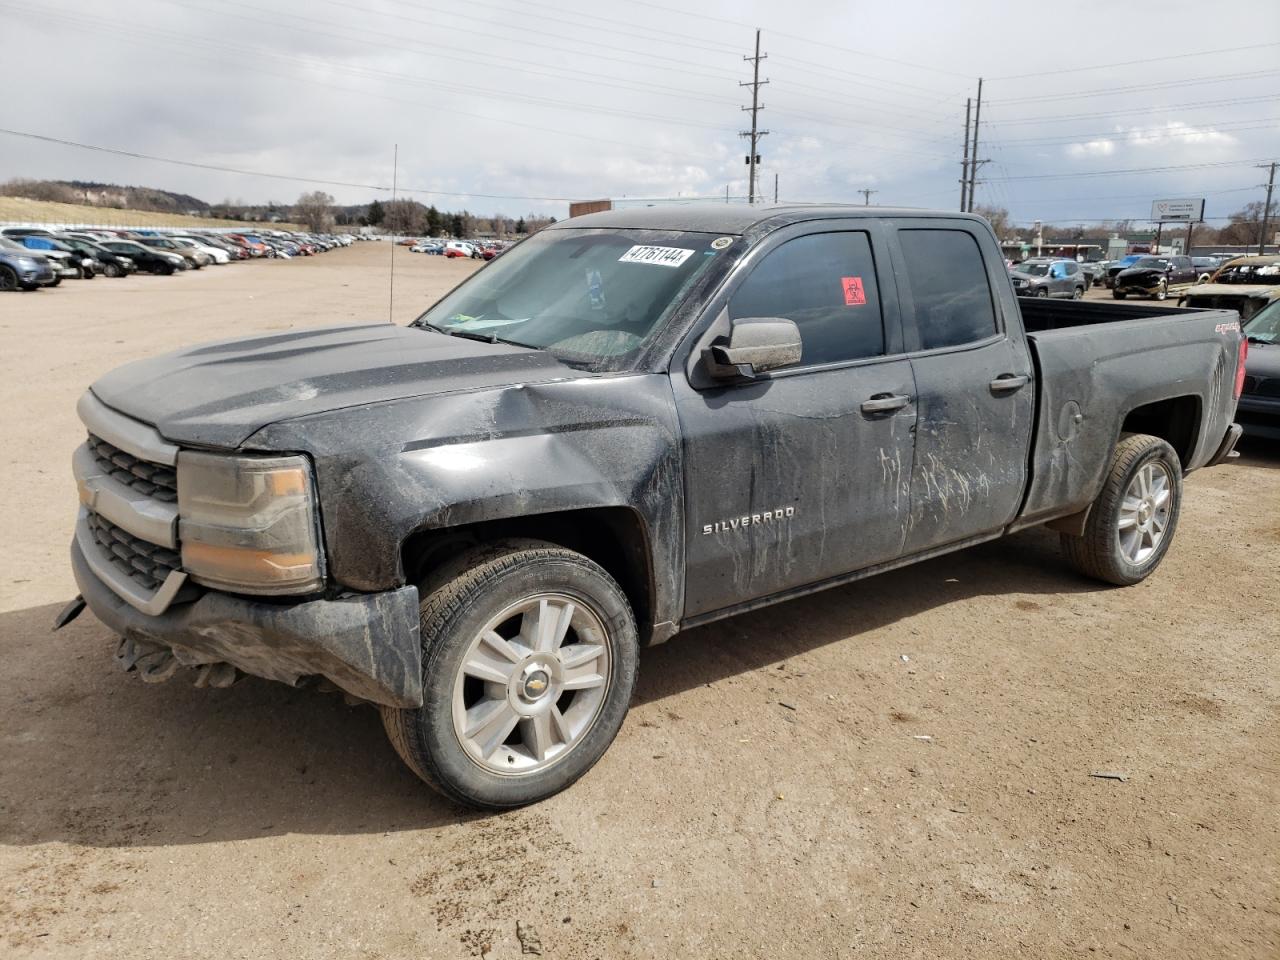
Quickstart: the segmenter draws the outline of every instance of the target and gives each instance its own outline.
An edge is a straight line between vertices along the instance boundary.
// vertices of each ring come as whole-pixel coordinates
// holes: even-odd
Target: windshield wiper
[[[445,335],[494,344],[499,343],[532,349],[539,349],[523,343],[498,337],[496,335],[471,331],[460,330],[444,327],[427,322],[414,321],[411,325],[419,328],[428,329]]]

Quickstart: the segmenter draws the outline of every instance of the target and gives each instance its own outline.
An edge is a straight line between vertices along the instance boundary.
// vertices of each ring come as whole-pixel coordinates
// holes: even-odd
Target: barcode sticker
[[[695,251],[691,249],[637,245],[632,247],[620,257],[618,262],[652,264],[670,267],[680,267]]]

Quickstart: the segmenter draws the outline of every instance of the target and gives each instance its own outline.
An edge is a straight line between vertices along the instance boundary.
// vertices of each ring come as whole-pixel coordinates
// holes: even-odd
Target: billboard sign
[[[1151,217],[1151,221],[1185,221],[1198,222],[1203,220],[1205,203],[1203,197],[1193,199],[1170,199],[1153,201]]]

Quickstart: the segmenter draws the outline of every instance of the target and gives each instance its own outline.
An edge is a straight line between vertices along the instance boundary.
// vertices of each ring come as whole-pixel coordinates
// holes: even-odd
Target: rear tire
[[[1085,287],[1078,286],[1073,289],[1072,300],[1080,300],[1084,297],[1085,291]]]
[[[633,614],[624,592],[605,570],[581,554],[541,541],[512,540],[475,548],[439,570],[421,589],[420,621],[423,653],[424,705],[417,709],[380,708],[384,726],[395,751],[423,781],[455,802],[481,808],[506,809],[539,801],[569,787],[597,762],[617,735],[627,712],[636,677],[638,636]]]
[[[1117,445],[1104,486],[1093,503],[1082,536],[1061,535],[1061,546],[1069,562],[1085,576],[1120,586],[1134,585],[1149,576],[1164,558],[1176,531],[1182,495],[1182,466],[1175,450],[1164,440],[1149,434],[1124,435]]]

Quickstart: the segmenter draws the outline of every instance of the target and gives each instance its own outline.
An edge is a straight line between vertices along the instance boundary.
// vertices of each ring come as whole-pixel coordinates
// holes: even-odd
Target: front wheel
[[[1158,285],[1154,297],[1158,301],[1163,301],[1167,299],[1168,291],[1168,286],[1167,281],[1161,280]]]
[[[1087,576],[1117,585],[1134,585],[1149,576],[1161,562],[1174,536],[1180,509],[1182,489],[1182,467],[1177,453],[1165,440],[1151,435],[1135,434],[1124,436],[1117,446],[1104,486],[1093,503],[1082,536],[1061,535],[1061,544],[1070,563]]]
[[[1113,298],[1117,300],[1123,300],[1126,298],[1126,294],[1118,290],[1113,290]]]
[[[104,275],[109,278],[117,278],[121,276],[121,268],[116,264],[108,263],[104,265]]]
[[[0,291],[11,291],[19,289],[20,285],[18,274],[10,267],[6,265],[0,264]]]
[[[1038,298],[1046,298],[1049,296],[1047,288],[1041,287],[1036,290],[1035,295]]]
[[[481,808],[502,809],[533,803],[561,791],[583,776],[602,756],[618,732],[626,715],[636,676],[638,639],[634,617],[624,592],[603,568],[578,553],[539,541],[521,540],[488,545],[467,553],[436,574],[423,590],[420,614],[423,654],[424,706],[414,709],[381,708],[384,725],[396,752],[422,780],[454,801]]]

